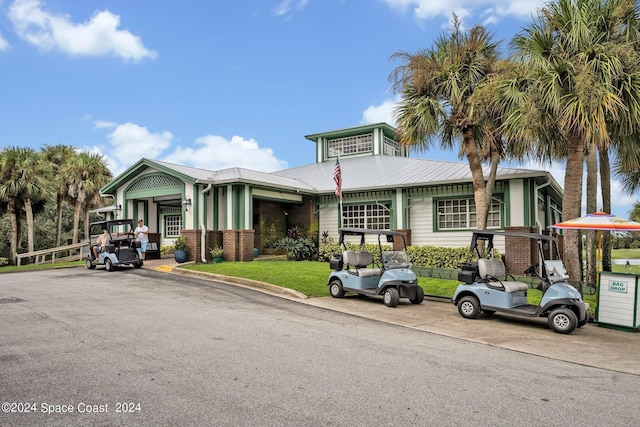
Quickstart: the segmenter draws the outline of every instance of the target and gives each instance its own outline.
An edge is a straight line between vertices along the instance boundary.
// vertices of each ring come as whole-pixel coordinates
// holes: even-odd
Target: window
[[[333,139],[327,141],[328,152],[330,156],[334,157],[338,155],[355,154],[357,153],[372,152],[372,134],[365,134],[363,135]]]
[[[182,215],[169,215],[171,216],[165,216],[166,236],[179,236],[182,228]]]
[[[396,156],[400,155],[400,144],[393,140],[385,136],[384,139],[384,153],[385,155]]]
[[[442,230],[472,229],[476,228],[477,218],[475,201],[472,197],[465,199],[446,199],[437,201],[437,229]],[[501,217],[500,206],[502,202],[499,198],[494,197],[491,202],[487,218],[487,228],[501,228]]]
[[[379,230],[386,230],[390,229],[390,204],[379,204],[354,205],[347,205],[343,207],[343,227],[356,228],[363,228]]]

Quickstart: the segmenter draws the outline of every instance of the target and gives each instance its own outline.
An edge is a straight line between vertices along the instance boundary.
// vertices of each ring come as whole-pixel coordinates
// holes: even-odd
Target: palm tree
[[[79,225],[81,216],[86,217],[87,213],[95,204],[97,199],[96,195],[99,195],[99,190],[111,180],[112,176],[105,162],[103,154],[91,153],[82,152],[70,159],[61,169],[61,173],[67,178],[68,188],[68,194],[73,203],[74,209],[73,230],[72,243],[79,243]]]
[[[30,148],[21,148],[17,159],[18,163],[14,165],[17,169],[19,174],[15,176],[20,182],[22,204],[24,205],[27,222],[28,251],[32,253],[35,249],[34,244],[34,225],[33,202],[44,200],[52,191],[53,187],[49,178],[51,170],[41,154]]]
[[[638,13],[634,2],[627,0],[559,0],[554,3],[549,3],[539,10],[537,19],[513,39],[512,44],[516,54],[514,61],[520,61],[529,70],[528,85],[518,108],[511,115],[504,131],[527,141],[531,150],[536,150],[549,160],[560,155],[567,160],[564,184],[563,219],[577,218],[581,215],[582,183],[585,150],[592,146],[607,151],[612,136],[634,134],[639,127],[640,97],[640,64],[637,47]],[[565,235],[565,260],[571,279],[577,282],[581,277],[578,231],[567,231]],[[540,118],[537,122],[532,120],[532,116]]]
[[[43,151],[45,158],[50,164],[53,172],[52,181],[56,189],[56,214],[57,222],[56,237],[55,241],[57,246],[61,245],[62,225],[62,210],[63,204],[68,193],[66,178],[61,172],[62,168],[72,157],[76,155],[76,149],[71,146],[59,144],[57,145],[44,145]]]
[[[20,149],[17,147],[9,147],[0,151],[0,201],[7,203],[10,227],[9,237],[10,247],[10,261],[14,262],[18,247],[19,225],[19,220],[21,207],[20,203],[21,187],[21,183],[16,165],[19,164]]]
[[[461,31],[459,19],[454,14],[452,30],[438,37],[433,47],[414,54],[402,51],[392,55],[392,59],[400,59],[404,63],[393,71],[390,78],[394,92],[402,94],[402,99],[394,112],[400,142],[405,145],[428,149],[436,139],[444,149],[453,150],[460,139],[459,154],[467,159],[471,171],[477,215],[476,225],[477,229],[485,229],[491,194],[495,177],[490,177],[488,186],[483,173],[482,161],[488,157],[492,159],[492,170],[496,172],[501,150],[490,150],[477,139],[481,135],[493,135],[490,124],[484,121],[483,112],[474,108],[472,96],[487,80],[498,60],[498,43],[493,41],[493,37],[483,26],[476,26],[467,31]],[[499,145],[500,138],[496,137],[491,140]]]

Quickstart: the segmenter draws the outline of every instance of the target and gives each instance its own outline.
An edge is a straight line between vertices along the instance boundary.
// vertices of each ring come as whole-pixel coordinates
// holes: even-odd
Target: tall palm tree
[[[61,245],[62,225],[62,210],[63,204],[68,193],[68,188],[66,178],[61,172],[63,167],[72,157],[76,155],[76,148],[67,145],[59,144],[57,145],[45,145],[42,150],[46,160],[50,163],[53,172],[52,181],[56,189],[56,217],[57,224],[55,241],[57,246]]]
[[[20,148],[16,166],[18,174],[14,177],[20,181],[20,190],[22,202],[24,206],[27,223],[27,229],[28,251],[32,253],[35,249],[34,244],[34,222],[33,203],[44,200],[54,190],[50,180],[51,169],[48,164],[40,153],[30,148]]]
[[[452,30],[438,37],[433,47],[413,54],[405,51],[394,53],[391,59],[399,59],[404,63],[396,68],[390,76],[393,91],[401,94],[402,98],[394,113],[396,119],[400,142],[405,145],[428,149],[437,139],[443,149],[453,150],[461,140],[458,150],[461,156],[466,157],[471,171],[477,215],[476,225],[477,229],[485,229],[494,176],[488,187],[485,180],[482,163],[488,154],[493,162],[492,170],[497,171],[497,163],[500,158],[500,150],[486,150],[478,139],[481,134],[490,135],[490,126],[483,129],[483,112],[474,107],[472,99],[473,93],[486,82],[499,58],[499,43],[494,41],[492,36],[483,26],[476,26],[467,31],[461,30],[458,18],[454,14]],[[500,138],[493,138],[496,143]]]
[[[12,263],[15,259],[18,247],[19,225],[19,220],[21,208],[20,199],[22,185],[16,165],[19,164],[20,150],[18,147],[9,147],[0,151],[0,201],[7,203],[7,209],[9,217],[10,229],[9,235],[10,249],[10,259]]]
[[[640,64],[635,34],[638,30],[638,12],[634,1],[626,0],[559,0],[541,7],[536,20],[513,38],[512,45],[516,54],[515,61],[521,61],[529,70],[529,83],[519,109],[512,114],[504,131],[523,137],[528,136],[529,148],[535,151],[535,143],[548,159],[562,154],[566,161],[566,170],[564,184],[563,220],[577,218],[581,215],[582,183],[585,150],[591,146],[607,150],[612,136],[635,133],[639,127],[640,109]],[[578,231],[567,231],[565,235],[565,261],[572,281],[578,281],[581,277]],[[548,131],[540,133],[540,122],[531,121],[532,114],[549,124]],[[531,139],[531,133],[538,135]]]
[[[70,159],[61,169],[62,174],[67,177],[68,189],[68,194],[73,202],[74,209],[73,230],[72,240],[75,244],[79,242],[79,225],[81,216],[86,217],[86,213],[93,207],[96,200],[96,194],[99,194],[99,190],[111,180],[112,176],[105,162],[103,154],[82,152]]]

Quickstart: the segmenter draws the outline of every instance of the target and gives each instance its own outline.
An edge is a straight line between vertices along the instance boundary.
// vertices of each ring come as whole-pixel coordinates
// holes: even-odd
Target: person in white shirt
[[[148,235],[149,231],[147,226],[144,225],[144,221],[141,219],[138,220],[138,225],[134,231],[137,241],[140,242],[141,246],[139,250],[142,260],[145,260],[146,254],[147,245],[149,241]]]

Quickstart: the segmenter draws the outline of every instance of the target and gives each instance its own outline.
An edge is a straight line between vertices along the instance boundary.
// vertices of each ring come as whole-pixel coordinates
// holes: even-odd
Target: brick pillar
[[[506,271],[515,274],[523,274],[524,270],[536,262],[540,262],[538,252],[537,240],[531,239],[525,237],[511,236],[505,236],[505,249],[504,260]],[[505,227],[505,231],[514,232],[538,234],[538,227]]]
[[[202,247],[201,243],[201,239],[202,231],[198,229],[192,229],[190,230],[182,230],[181,233],[187,240],[188,244],[187,252],[188,250],[188,261],[192,261],[201,262],[201,251],[200,253]]]
[[[253,261],[254,234],[254,230],[222,230],[223,240],[223,245],[224,251],[223,258],[227,261]]]
[[[407,247],[411,245],[411,230],[409,229],[396,229],[398,230],[393,230],[391,231],[396,231],[401,233],[404,235]],[[393,250],[396,251],[400,251],[404,250],[402,238],[395,238],[395,236],[394,235]]]

